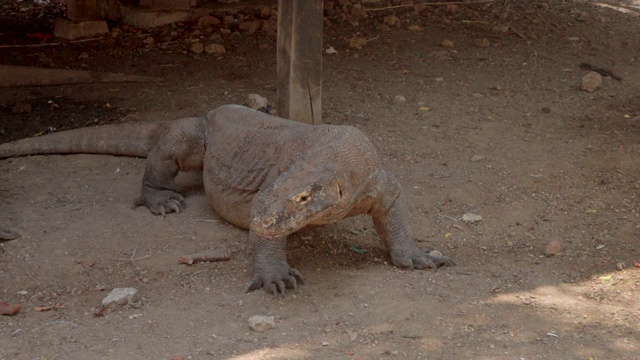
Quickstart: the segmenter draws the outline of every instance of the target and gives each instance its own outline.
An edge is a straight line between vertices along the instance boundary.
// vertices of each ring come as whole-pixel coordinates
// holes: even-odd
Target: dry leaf
[[[21,308],[21,304],[12,304],[5,302],[0,301],[0,315],[13,315],[19,312]]]

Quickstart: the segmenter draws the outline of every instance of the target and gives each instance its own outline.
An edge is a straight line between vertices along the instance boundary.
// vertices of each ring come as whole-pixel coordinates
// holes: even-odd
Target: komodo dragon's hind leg
[[[167,213],[174,212],[178,213],[186,207],[185,198],[178,192],[178,188],[175,182],[175,178],[180,171],[202,170],[205,153],[206,130],[205,129],[205,118],[187,118],[171,124],[166,129],[148,155],[142,186],[142,194],[134,201],[134,206],[147,206],[152,213],[163,216]]]
[[[413,239],[411,238],[406,201],[401,186],[389,173],[383,179],[384,183],[381,197],[373,208],[372,215],[375,228],[378,234],[387,246],[393,263],[397,267],[414,269],[435,268],[445,265],[451,266],[455,264],[452,259],[446,256],[438,256],[432,255],[419,248]]]
[[[0,227],[0,242],[3,241],[13,240],[14,239],[19,237],[20,235],[17,233],[7,229]]]
[[[249,237],[253,250],[253,255],[252,264],[254,276],[251,284],[247,290],[249,292],[263,288],[267,292],[276,295],[284,295],[285,288],[297,289],[298,284],[304,284],[304,280],[300,272],[294,268],[290,267],[286,258],[286,236],[270,239],[261,238],[250,231]]]

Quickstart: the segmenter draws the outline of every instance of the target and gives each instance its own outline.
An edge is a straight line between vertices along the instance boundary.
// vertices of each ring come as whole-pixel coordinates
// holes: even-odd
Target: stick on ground
[[[204,262],[226,261],[230,259],[230,253],[225,249],[220,250],[209,252],[205,252],[193,254],[182,256],[179,260],[179,262],[184,264],[191,265],[195,263]]]

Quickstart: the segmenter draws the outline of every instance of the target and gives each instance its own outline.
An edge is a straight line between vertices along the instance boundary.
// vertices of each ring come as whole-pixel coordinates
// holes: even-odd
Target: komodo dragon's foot
[[[17,233],[10,230],[4,229],[5,228],[0,228],[0,242],[12,240],[17,238],[21,235]]]
[[[255,274],[251,284],[247,290],[247,293],[262,288],[268,293],[272,293],[276,296],[284,296],[285,288],[292,289],[297,292],[298,284],[304,284],[304,280],[301,273],[284,262],[279,264],[270,264],[269,269],[254,270]]]
[[[416,246],[415,248],[407,251],[396,251],[391,254],[392,261],[395,266],[403,268],[416,269],[420,269],[431,268],[436,269],[442,266],[452,266],[456,263],[450,258],[441,254],[439,251],[425,251],[420,249]]]
[[[286,288],[297,290],[298,284],[304,284],[304,279],[299,271],[289,266],[286,257],[286,247],[287,237],[283,236],[274,238],[261,238],[250,230],[249,237],[253,247],[253,257],[252,266],[254,276],[247,292],[249,292],[263,288],[267,293],[271,293],[277,296],[284,295]]]
[[[166,213],[170,213],[174,212],[179,213],[186,208],[185,198],[180,194],[172,190],[150,188],[145,186],[142,191],[142,195],[135,200],[134,207],[143,206],[148,207],[151,212],[156,215],[161,215],[164,217]]]

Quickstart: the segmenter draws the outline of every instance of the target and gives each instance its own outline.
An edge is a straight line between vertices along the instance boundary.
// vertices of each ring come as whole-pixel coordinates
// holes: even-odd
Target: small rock
[[[419,14],[420,13],[421,13],[429,7],[429,6],[430,5],[426,4],[419,3],[414,5],[414,11]]]
[[[602,83],[602,77],[598,72],[591,71],[582,78],[581,83],[581,90],[589,92],[595,91],[601,87]]]
[[[196,54],[202,54],[204,51],[204,46],[202,43],[198,42],[193,42],[190,47],[190,51]]]
[[[550,113],[551,111],[552,110],[548,107],[542,107],[541,110],[543,113]]]
[[[196,23],[200,20],[199,19],[205,16],[209,16],[211,12],[209,9],[203,8],[196,8],[198,9],[194,9],[194,10],[191,17],[191,21]]]
[[[223,22],[225,25],[229,25],[233,24],[236,20],[235,19],[232,15],[225,15],[223,18]]]
[[[367,43],[367,39],[359,35],[354,35],[356,36],[351,37],[349,41],[349,45],[351,48],[360,49]]]
[[[402,104],[407,102],[405,101],[407,101],[405,97],[401,95],[396,95],[394,98],[394,102],[398,104]]]
[[[87,59],[89,58],[89,54],[87,52],[83,52],[77,57],[80,59]]]
[[[464,213],[462,219],[463,221],[468,223],[472,223],[479,222],[483,220],[482,216],[477,214],[471,213]]]
[[[590,17],[589,13],[585,12],[586,11],[583,11],[579,12],[576,18],[579,21],[584,22],[588,21]]]
[[[144,43],[148,45],[152,45],[155,44],[155,39],[151,36],[146,37],[143,41]]]
[[[207,54],[211,54],[218,55],[223,54],[227,51],[226,50],[224,46],[219,44],[208,44],[204,49],[204,50]]]
[[[207,15],[206,16],[202,16],[198,21],[198,27],[203,28],[211,27],[213,26],[217,26],[221,24],[221,20],[213,16]]]
[[[491,28],[492,32],[499,34],[505,34],[509,33],[509,26],[507,25],[497,25]]]
[[[258,94],[249,94],[247,98],[247,106],[253,109],[259,109],[266,108],[268,104],[268,102],[266,98]]]
[[[12,108],[12,113],[17,114],[30,113],[32,112],[32,108],[31,104],[19,102],[20,103],[15,103]]]
[[[118,36],[122,35],[122,29],[118,28],[113,28],[110,32],[110,33],[113,38],[120,37]]]
[[[490,45],[490,43],[488,39],[486,38],[478,38],[474,40],[474,42],[475,46],[480,47],[489,47]]]
[[[262,27],[263,21],[264,20],[254,19],[255,20],[244,21],[239,24],[239,28],[241,31],[245,31],[249,33],[254,33],[258,31]]]
[[[385,16],[384,23],[387,25],[391,27],[397,27],[399,26],[401,21],[400,18],[395,15],[390,15],[386,17]]]
[[[273,316],[266,316],[256,315],[249,318],[248,322],[251,329],[258,332],[263,332],[271,329],[275,327],[275,321]]]
[[[265,18],[269,18],[272,14],[272,9],[268,6],[264,6],[260,11],[260,13],[261,17]]]
[[[276,17],[263,21],[262,26],[261,28],[263,32],[269,35],[276,35],[277,33],[277,19]]]
[[[135,301],[138,290],[134,288],[114,288],[102,301],[102,307],[106,308],[113,304],[122,305],[130,304]]]
[[[356,4],[358,5],[354,5],[350,12],[350,16],[351,16],[353,20],[359,20],[364,19],[368,17],[366,10],[365,12],[364,10],[360,4]]]
[[[562,252],[564,248],[563,244],[559,241],[557,240],[553,240],[548,243],[544,252],[546,256],[553,256],[558,254]]]
[[[441,44],[443,47],[450,48],[454,46],[454,42],[448,39],[444,39]]]
[[[616,268],[618,271],[622,271],[625,268],[625,264],[621,262],[620,262],[616,264]]]
[[[481,155],[474,155],[473,157],[472,155],[471,161],[473,162],[477,162],[481,161],[485,159],[485,156]]]
[[[418,25],[414,25],[416,24],[408,26],[408,30],[413,32],[417,32],[423,29]]]

